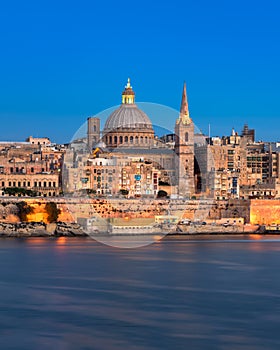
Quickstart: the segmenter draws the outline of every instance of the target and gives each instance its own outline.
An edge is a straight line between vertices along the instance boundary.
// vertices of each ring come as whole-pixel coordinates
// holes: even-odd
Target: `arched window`
[[[148,142],[148,137],[146,135],[145,140],[146,145]]]
[[[117,140],[118,140],[117,136],[114,136],[114,144],[117,144]]]
[[[140,142],[142,145],[143,141],[143,136],[141,136],[140,138]]]
[[[189,136],[187,131],[185,134],[185,142],[188,142],[189,140]]]
[[[109,136],[109,144],[112,144],[112,136]]]
[[[96,132],[97,130],[96,125],[94,125],[93,128],[93,132]]]
[[[133,143],[133,136],[130,136],[130,143]]]
[[[125,143],[128,143],[128,136],[125,136]]]
[[[186,159],[185,170],[187,175],[189,168],[188,163],[188,159]]]
[[[119,143],[122,144],[123,142],[123,136],[120,136],[119,139]]]
[[[137,135],[135,138],[135,143],[138,144],[139,139]]]

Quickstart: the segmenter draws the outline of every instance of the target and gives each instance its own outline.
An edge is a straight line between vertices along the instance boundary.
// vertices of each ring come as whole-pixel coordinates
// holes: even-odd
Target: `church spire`
[[[182,97],[181,103],[180,114],[179,118],[177,121],[178,124],[180,121],[184,124],[190,124],[192,121],[190,117],[189,112],[187,96],[186,86],[186,82],[184,82]]]

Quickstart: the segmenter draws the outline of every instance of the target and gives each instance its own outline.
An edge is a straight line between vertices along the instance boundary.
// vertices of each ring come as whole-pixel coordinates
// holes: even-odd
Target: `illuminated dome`
[[[148,147],[153,144],[154,136],[154,132],[152,124],[148,116],[143,111],[139,109],[135,103],[135,94],[130,84],[130,80],[129,78],[122,95],[122,105],[117,109],[108,117],[103,130],[103,141],[110,147],[128,146],[143,147]]]

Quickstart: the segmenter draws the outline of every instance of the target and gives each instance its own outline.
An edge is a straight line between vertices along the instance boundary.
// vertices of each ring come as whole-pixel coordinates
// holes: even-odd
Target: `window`
[[[128,136],[125,136],[125,142],[128,143]]]
[[[185,142],[188,142],[189,140],[189,136],[187,131],[185,134]]]

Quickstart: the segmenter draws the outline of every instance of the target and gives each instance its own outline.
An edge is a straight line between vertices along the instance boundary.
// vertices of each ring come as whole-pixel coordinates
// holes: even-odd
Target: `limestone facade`
[[[41,141],[30,143],[2,143],[0,149],[0,191],[1,195],[8,195],[12,193],[11,189],[15,189],[15,193],[20,193],[20,195],[27,195],[28,190],[39,196],[56,196],[60,194],[61,190],[61,183],[60,179],[61,173],[61,166],[63,158],[63,149],[52,147],[40,139]]]

